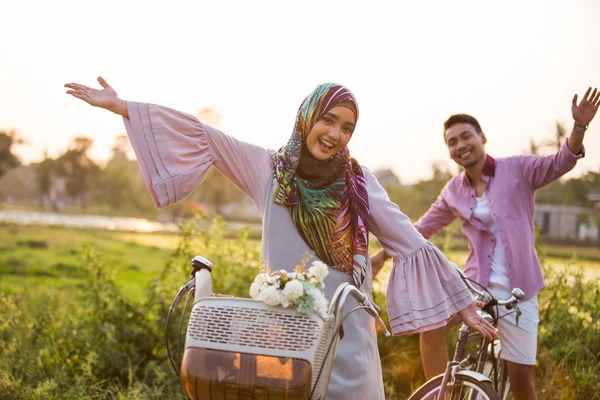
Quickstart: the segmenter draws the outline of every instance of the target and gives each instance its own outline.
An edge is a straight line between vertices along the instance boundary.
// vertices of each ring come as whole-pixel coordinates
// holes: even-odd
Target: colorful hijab
[[[274,176],[277,182],[274,197],[274,202],[288,207],[295,225],[305,241],[318,257],[330,266],[353,276],[354,283],[359,287],[363,282],[366,275],[366,257],[368,249],[368,227],[369,207],[365,180],[361,167],[355,159],[351,158],[347,146],[327,160],[319,161],[312,156],[306,145],[307,136],[313,127],[329,110],[343,102],[352,102],[358,121],[358,106],[353,94],[346,87],[333,83],[325,83],[317,87],[302,103],[297,114],[293,132],[286,146],[282,147],[273,157]]]

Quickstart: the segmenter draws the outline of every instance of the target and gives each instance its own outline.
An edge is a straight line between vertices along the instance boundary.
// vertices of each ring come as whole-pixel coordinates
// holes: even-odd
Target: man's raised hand
[[[600,91],[596,88],[593,89],[589,87],[580,103],[577,105],[577,94],[575,94],[572,103],[572,115],[575,122],[580,128],[587,128],[587,127],[594,117],[600,105]]]

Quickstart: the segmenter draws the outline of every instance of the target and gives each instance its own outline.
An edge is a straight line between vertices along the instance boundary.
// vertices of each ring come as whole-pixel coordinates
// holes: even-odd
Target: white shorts
[[[501,358],[508,361],[520,364],[531,365],[536,365],[537,344],[539,317],[539,307],[537,295],[529,299],[518,303],[519,308],[522,313],[517,327],[516,320],[516,312],[499,319],[498,324],[498,331],[501,343]],[[488,289],[496,299],[503,300],[509,298],[511,294],[511,288],[492,283],[490,283]],[[502,316],[513,311],[500,306],[497,312]]]

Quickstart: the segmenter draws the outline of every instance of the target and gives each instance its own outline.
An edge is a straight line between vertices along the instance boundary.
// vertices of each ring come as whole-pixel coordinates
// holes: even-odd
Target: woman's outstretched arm
[[[446,325],[449,318],[454,314],[458,314],[465,323],[489,339],[497,337],[494,327],[477,313],[473,297],[450,262],[434,245],[430,243],[418,232],[409,219],[389,197],[377,180],[368,170],[364,169],[368,190],[370,214],[369,229],[377,237],[385,252],[395,259],[388,283],[387,294],[388,313],[393,334],[398,335],[432,330]]]
[[[63,86],[69,89],[66,93],[82,100],[93,106],[106,109],[124,117],[125,118],[129,118],[127,106],[127,102],[119,98],[117,93],[102,77],[98,77],[98,81],[103,89],[96,89],[77,83],[68,83]]]
[[[272,175],[270,150],[237,140],[203,123],[193,116],[170,108],[153,104],[125,101],[119,98],[116,91],[100,76],[98,81],[102,89],[96,89],[77,83],[65,84],[68,94],[84,101],[93,106],[106,109],[123,117],[125,126],[147,185],[156,206],[161,208],[185,198],[201,184],[212,165],[237,186],[255,202],[261,214],[265,203],[266,188]]]

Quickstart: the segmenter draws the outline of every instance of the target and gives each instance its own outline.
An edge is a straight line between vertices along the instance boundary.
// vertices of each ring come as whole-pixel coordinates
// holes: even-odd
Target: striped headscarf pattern
[[[273,197],[274,202],[288,207],[295,225],[305,241],[320,259],[333,268],[353,276],[354,283],[359,287],[364,281],[367,269],[366,262],[368,247],[368,227],[369,207],[365,180],[362,169],[356,160],[350,156],[347,146],[328,160],[320,161],[311,156],[306,146],[306,140],[310,131],[323,115],[342,102],[352,102],[356,110],[356,119],[358,119],[358,106],[354,96],[346,87],[333,83],[325,83],[317,87],[302,103],[297,114],[293,132],[287,144],[274,154],[272,160],[277,186]]]

